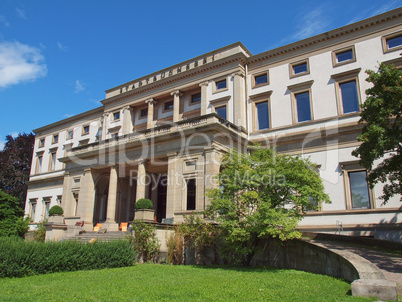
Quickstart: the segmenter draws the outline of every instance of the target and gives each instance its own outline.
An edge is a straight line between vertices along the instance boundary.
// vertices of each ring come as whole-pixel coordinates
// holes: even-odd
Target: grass
[[[217,267],[178,266],[147,264],[140,264],[130,267],[98,270],[58,273],[20,278],[8,278],[0,279],[0,301],[128,301],[375,301],[371,299],[350,296],[350,284],[343,281],[326,276],[292,270],[284,270],[260,268]]]

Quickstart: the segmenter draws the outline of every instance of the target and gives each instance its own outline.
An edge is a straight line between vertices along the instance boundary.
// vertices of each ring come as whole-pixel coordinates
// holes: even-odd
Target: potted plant
[[[154,215],[153,204],[151,200],[149,199],[139,199],[135,204],[135,218],[136,220],[149,221],[153,222],[154,220]]]
[[[64,212],[62,208],[60,206],[56,205],[49,209],[49,217],[48,222],[51,223],[60,224],[64,224],[64,217],[62,216]]]

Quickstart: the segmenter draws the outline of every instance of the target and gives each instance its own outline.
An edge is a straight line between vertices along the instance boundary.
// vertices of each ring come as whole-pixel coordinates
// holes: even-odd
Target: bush
[[[26,242],[20,238],[16,237],[11,237],[7,238],[0,238],[0,277],[18,277],[67,271],[86,270],[132,266],[135,262],[137,254],[131,243],[126,240],[107,242],[96,242],[92,244],[86,244],[76,241],[49,242],[45,243],[32,241],[33,242]]]
[[[47,222],[47,220],[45,220],[38,224],[35,231],[34,232],[34,240],[40,242],[44,242],[46,237],[46,229],[45,225]]]
[[[50,215],[62,215],[64,213],[63,209],[59,206],[56,205],[54,206],[51,208],[50,207],[49,214]]]
[[[172,264],[182,264],[183,262],[184,242],[184,238],[180,230],[180,226],[176,226],[174,232],[175,233],[170,234],[166,241],[168,249],[169,263]]]
[[[153,204],[151,200],[149,199],[139,199],[135,204],[135,209],[139,210],[142,209],[153,209]]]
[[[142,222],[137,222],[137,221],[132,224],[132,234],[128,235],[128,239],[132,242],[134,247],[138,252],[138,257],[144,262],[148,262],[150,261],[155,262],[159,252],[160,246],[159,240],[156,235],[156,228],[150,224]]]

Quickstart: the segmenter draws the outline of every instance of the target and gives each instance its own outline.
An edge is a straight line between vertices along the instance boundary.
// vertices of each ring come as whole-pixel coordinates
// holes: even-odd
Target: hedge
[[[137,253],[131,243],[127,240],[104,242],[99,241],[89,244],[82,243],[77,241],[47,242],[26,242],[20,238],[14,237],[4,237],[0,239],[0,277],[18,277],[66,271],[70,271],[111,268],[130,266],[134,264],[137,258]]]

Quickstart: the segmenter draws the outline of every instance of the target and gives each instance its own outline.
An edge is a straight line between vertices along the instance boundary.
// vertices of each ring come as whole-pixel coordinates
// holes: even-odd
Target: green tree
[[[297,229],[297,225],[306,210],[317,209],[317,202],[329,202],[329,197],[324,192],[324,187],[314,164],[297,156],[283,155],[277,155],[274,150],[255,147],[250,154],[243,154],[234,149],[224,157],[222,166],[223,168],[218,178],[220,188],[211,190],[208,195],[211,199],[211,203],[206,211],[206,215],[218,221],[222,241],[221,248],[222,256],[229,262],[248,265],[254,255],[259,249],[259,240],[265,238],[276,237],[283,241],[300,237],[301,233]]]
[[[14,197],[18,198],[21,209],[24,209],[27,190],[27,185],[26,183],[29,179],[35,135],[33,134],[20,133],[16,138],[10,135],[6,135],[6,142],[3,150],[0,150],[0,189]]]
[[[360,123],[364,125],[361,134],[356,139],[362,143],[357,149],[352,152],[353,156],[360,157],[362,165],[368,170],[367,180],[372,189],[379,182],[385,183],[383,187],[383,195],[380,197],[386,204],[393,195],[402,193],[402,89],[401,85],[402,81],[402,72],[392,65],[381,64],[377,72],[369,70],[365,71],[368,75],[366,80],[374,85],[366,91],[367,99],[361,106],[362,109]]]
[[[29,219],[23,219],[24,210],[20,207],[18,199],[5,193],[0,189],[0,236],[11,236],[15,235],[22,236],[28,229]]]

